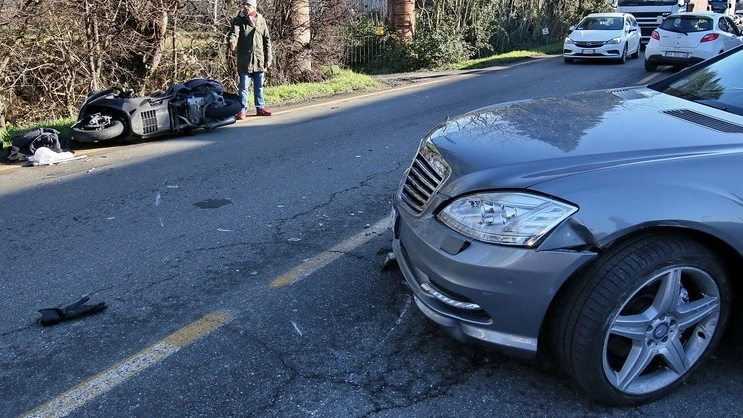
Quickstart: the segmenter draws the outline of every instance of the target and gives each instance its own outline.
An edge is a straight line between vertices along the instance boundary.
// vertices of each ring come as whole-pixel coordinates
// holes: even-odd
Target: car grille
[[[575,42],[575,45],[580,48],[595,48],[603,46],[606,42],[604,41],[582,41],[578,42]]]
[[[641,90],[634,88],[625,88],[611,91],[611,93],[623,99],[627,100],[644,99],[655,95],[655,91]]]
[[[655,12],[634,12],[632,13],[641,29],[641,37],[649,37],[652,33],[659,25],[659,21],[658,19],[659,15],[666,15],[669,13]]]
[[[157,123],[156,110],[152,110],[148,111],[140,112],[142,122],[143,132],[145,134],[153,133],[157,131]]]
[[[443,181],[445,179],[429,164],[421,153],[418,153],[409,170],[402,189],[402,199],[406,203],[418,214],[422,213]]]

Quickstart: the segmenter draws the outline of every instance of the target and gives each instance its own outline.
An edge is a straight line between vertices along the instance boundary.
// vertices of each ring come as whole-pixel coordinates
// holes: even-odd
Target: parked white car
[[[743,35],[732,17],[724,14],[709,12],[691,12],[668,15],[653,33],[645,51],[645,69],[649,71],[655,71],[659,65],[668,65],[678,67],[687,67],[712,57],[743,44]]]
[[[593,13],[586,16],[575,26],[570,26],[570,31],[564,42],[563,56],[566,63],[570,63],[577,59],[604,59],[615,60],[622,63],[626,62],[627,56],[638,59],[641,46],[641,33],[640,28],[633,15],[626,13]]]

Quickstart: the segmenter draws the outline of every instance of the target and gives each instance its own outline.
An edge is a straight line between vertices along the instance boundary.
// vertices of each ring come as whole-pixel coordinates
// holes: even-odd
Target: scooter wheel
[[[97,142],[112,139],[121,135],[124,131],[124,124],[119,120],[112,119],[111,121],[103,126],[92,127],[87,124],[72,127],[72,139],[79,142]]]
[[[223,119],[237,114],[241,110],[242,106],[239,101],[228,98],[224,98],[224,106],[218,107],[214,106],[210,106],[205,109],[205,116],[209,119]]]

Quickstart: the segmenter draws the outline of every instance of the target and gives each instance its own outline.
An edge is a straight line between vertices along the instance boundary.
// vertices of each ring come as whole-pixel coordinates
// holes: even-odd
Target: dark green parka
[[[230,45],[236,45],[236,51],[237,67],[238,73],[243,73],[264,72],[270,67],[273,58],[271,40],[267,23],[264,17],[260,14],[252,18],[248,16],[241,10],[233,20],[229,41]]]

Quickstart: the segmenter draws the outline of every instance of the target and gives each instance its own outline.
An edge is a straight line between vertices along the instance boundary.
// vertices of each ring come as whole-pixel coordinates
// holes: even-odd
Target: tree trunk
[[[310,4],[309,0],[294,0],[292,4],[292,14],[293,42],[296,46],[298,53],[297,61],[299,71],[303,73],[309,73],[312,71],[311,48],[310,42],[311,38],[310,25]]]
[[[145,94],[145,89],[151,76],[158,68],[163,57],[166,42],[168,18],[168,11],[164,7],[156,11],[158,12],[153,18],[152,52],[149,56],[145,56],[144,65],[145,63],[146,73],[142,85],[141,94]]]
[[[86,31],[86,39],[88,46],[88,70],[90,73],[90,82],[89,89],[93,90],[97,90],[101,89],[101,82],[100,78],[101,70],[101,57],[103,56],[101,46],[103,42],[100,35],[97,15],[95,13],[95,9],[89,0],[84,1],[84,15]]]

